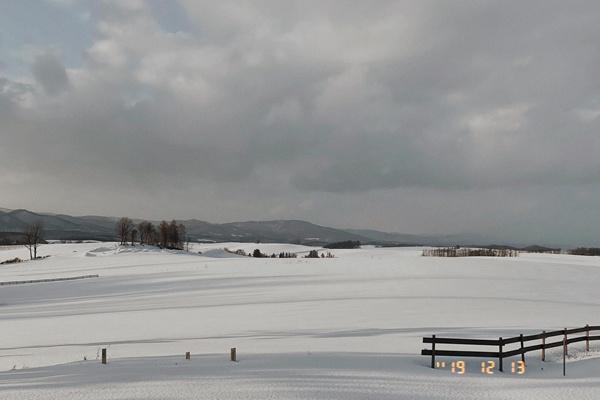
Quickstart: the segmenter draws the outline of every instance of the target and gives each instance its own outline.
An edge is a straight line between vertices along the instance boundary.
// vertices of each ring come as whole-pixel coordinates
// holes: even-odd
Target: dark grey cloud
[[[341,226],[360,226],[424,233],[487,231],[527,238],[558,231],[551,240],[590,240],[600,232],[589,228],[590,219],[600,224],[600,217],[591,211],[600,200],[600,136],[600,76],[599,28],[594,18],[600,10],[594,2],[472,2],[382,1],[375,4],[358,1],[283,2],[185,1],[176,2],[108,1],[76,4],[76,10],[94,28],[80,65],[66,67],[58,49],[70,48],[67,40],[44,48],[20,48],[32,69],[0,78],[1,183],[10,191],[3,205],[70,212],[123,214],[142,212],[160,217],[194,217],[217,220],[295,217]],[[555,218],[567,211],[570,218]]]
[[[59,94],[67,89],[69,82],[67,74],[64,66],[58,58],[54,54],[48,53],[37,56],[34,61],[32,67],[32,73],[36,80],[48,95],[54,95]]]

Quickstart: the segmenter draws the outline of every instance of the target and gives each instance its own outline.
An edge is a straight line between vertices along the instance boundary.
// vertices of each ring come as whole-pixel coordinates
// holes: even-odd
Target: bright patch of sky
[[[80,67],[84,59],[84,52],[93,42],[95,28],[91,12],[82,5],[76,3],[67,5],[58,1],[12,0],[0,1],[0,60],[2,64],[0,71],[5,75],[11,77],[19,77],[31,75],[31,61],[40,53],[51,51],[59,54],[66,68],[75,68]]]

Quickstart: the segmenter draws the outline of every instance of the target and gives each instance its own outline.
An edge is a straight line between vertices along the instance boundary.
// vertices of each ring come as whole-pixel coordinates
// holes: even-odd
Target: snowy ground
[[[227,243],[193,246],[203,254],[179,254],[146,249],[116,249],[115,244],[92,243],[43,245],[40,254],[52,256],[40,261],[0,266],[0,282],[62,278],[99,274],[98,278],[46,283],[0,286],[0,372],[0,399],[149,399],[269,399],[460,399],[596,399],[600,397],[600,341],[592,346],[592,353],[584,354],[582,344],[571,347],[567,378],[563,378],[559,351],[549,351],[548,362],[541,363],[537,354],[528,355],[528,371],[523,377],[506,373],[483,377],[478,371],[479,360],[469,360],[469,370],[463,377],[428,368],[429,358],[420,356],[422,336],[497,338],[588,324],[600,326],[600,258],[559,255],[524,255],[515,259],[448,259],[420,257],[420,249],[386,249],[334,250],[335,259],[256,259],[226,254],[222,248],[252,250],[257,247],[267,253],[284,251],[305,252],[311,248],[289,245]],[[26,256],[24,248],[0,249],[0,260]],[[103,366],[97,360],[100,348],[107,346],[110,364]],[[229,347],[238,347],[239,363],[228,362]],[[192,352],[192,361],[184,361],[185,351]]]

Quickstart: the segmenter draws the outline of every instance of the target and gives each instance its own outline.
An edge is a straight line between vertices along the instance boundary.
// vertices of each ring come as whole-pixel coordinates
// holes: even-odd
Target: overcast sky
[[[281,1],[136,1],[0,0],[0,207],[56,212],[158,218],[195,218],[216,222],[242,220],[296,218],[339,227],[363,227],[410,233],[480,233],[533,242],[600,244],[600,1],[555,1]]]

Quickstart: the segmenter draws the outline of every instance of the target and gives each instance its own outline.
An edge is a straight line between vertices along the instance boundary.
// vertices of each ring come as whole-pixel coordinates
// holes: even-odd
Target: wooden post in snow
[[[545,359],[545,345],[546,331],[543,331],[542,334],[542,348],[541,359],[544,363]]]
[[[105,348],[102,349],[101,359],[101,363],[103,364],[107,364],[107,349]]]
[[[499,371],[502,372],[503,372],[503,340],[501,336],[499,339]]]
[[[522,350],[524,349],[524,345],[523,334],[520,334],[520,338],[521,354],[521,360],[524,364],[525,362],[525,352]]]
[[[191,354],[190,352],[186,352],[185,357],[186,360],[190,360],[191,358]]]
[[[565,330],[565,334],[563,340],[563,376],[566,376],[566,363],[567,347],[567,343],[566,328]]]
[[[431,364],[431,368],[434,369],[435,367],[435,335],[432,335],[432,353]]]
[[[236,352],[236,348],[231,348],[230,351],[230,359],[232,362],[236,362],[237,361]]]
[[[590,324],[586,325],[586,352],[589,352],[589,336],[590,330],[589,325]]]

